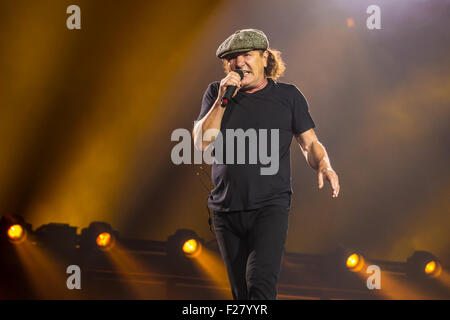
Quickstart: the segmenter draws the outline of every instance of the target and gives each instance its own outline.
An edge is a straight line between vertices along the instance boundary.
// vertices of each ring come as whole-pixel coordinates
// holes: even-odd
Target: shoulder
[[[305,97],[299,88],[294,84],[282,82],[272,81],[274,82],[274,86],[279,93],[288,98],[292,101],[292,100],[296,101],[297,100],[303,101],[303,99],[306,103],[306,99]]]
[[[215,81],[213,83],[212,81],[209,85],[208,84],[207,91],[212,92],[213,92],[217,93],[220,85],[220,82],[219,81]]]
[[[206,89],[203,95],[203,101],[208,101],[215,100],[217,97],[219,90],[219,84],[221,84],[217,81],[210,83]]]
[[[295,94],[301,94],[301,92],[297,86],[293,84],[289,83],[274,81],[274,85],[277,89],[286,93]]]

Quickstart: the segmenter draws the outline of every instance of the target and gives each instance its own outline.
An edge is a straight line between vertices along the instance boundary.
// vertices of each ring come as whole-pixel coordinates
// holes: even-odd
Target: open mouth
[[[242,70],[242,71],[244,75],[244,76],[248,74],[251,74],[251,72],[247,70]]]

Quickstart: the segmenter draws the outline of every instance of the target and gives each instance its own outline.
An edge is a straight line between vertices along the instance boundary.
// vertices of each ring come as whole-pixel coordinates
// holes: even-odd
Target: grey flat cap
[[[244,29],[237,31],[226,39],[218,48],[216,54],[218,58],[223,58],[227,55],[232,53],[239,52],[254,50],[265,50],[269,47],[269,43],[267,38],[265,34],[261,31],[256,29]]]

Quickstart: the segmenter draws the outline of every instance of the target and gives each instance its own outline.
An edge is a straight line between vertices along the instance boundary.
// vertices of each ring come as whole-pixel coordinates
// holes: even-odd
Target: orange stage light
[[[23,235],[23,229],[19,224],[15,224],[15,225],[10,226],[7,232],[8,233],[8,237],[12,240],[16,240],[20,239]]]
[[[346,266],[351,270],[349,271],[357,272],[361,271],[364,265],[364,258],[360,255],[356,253],[353,253],[349,255],[346,261]]]
[[[96,242],[99,247],[103,247],[104,248],[108,247],[111,243],[111,236],[108,232],[104,232],[100,234],[99,234],[96,239]]]
[[[195,239],[190,239],[186,241],[185,241],[182,248],[183,252],[189,257],[197,257],[201,252],[201,248],[202,250],[201,244]]]
[[[25,241],[27,235],[26,234],[26,230],[19,224],[15,224],[13,225],[12,225],[8,228],[7,233],[8,239],[13,243],[20,243],[24,241]]]

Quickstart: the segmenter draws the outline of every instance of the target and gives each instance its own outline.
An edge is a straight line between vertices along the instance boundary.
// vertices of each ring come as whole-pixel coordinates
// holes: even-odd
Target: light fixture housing
[[[429,252],[425,251],[415,251],[412,256],[407,259],[406,269],[408,276],[415,278],[429,279],[430,278],[437,278],[440,276],[442,269],[441,263],[438,258]]]
[[[347,253],[347,258],[345,264],[349,271],[354,272],[360,272],[363,268],[365,265],[365,260],[362,254],[355,251],[351,251],[353,252]]]
[[[167,243],[167,252],[169,256],[176,257],[181,257],[194,258],[198,257],[201,253],[203,249],[203,241],[193,230],[185,229],[178,229],[174,235],[169,236]]]
[[[7,215],[3,216],[0,220],[0,243],[5,244],[12,244],[16,245],[24,243],[30,236],[32,232],[31,224],[26,223],[23,217],[19,215],[14,214],[12,215]]]
[[[112,250],[115,246],[119,236],[117,231],[113,230],[113,228],[108,223],[102,222],[92,222],[89,227],[82,230],[81,235],[80,245],[82,249],[102,251],[107,251]]]

